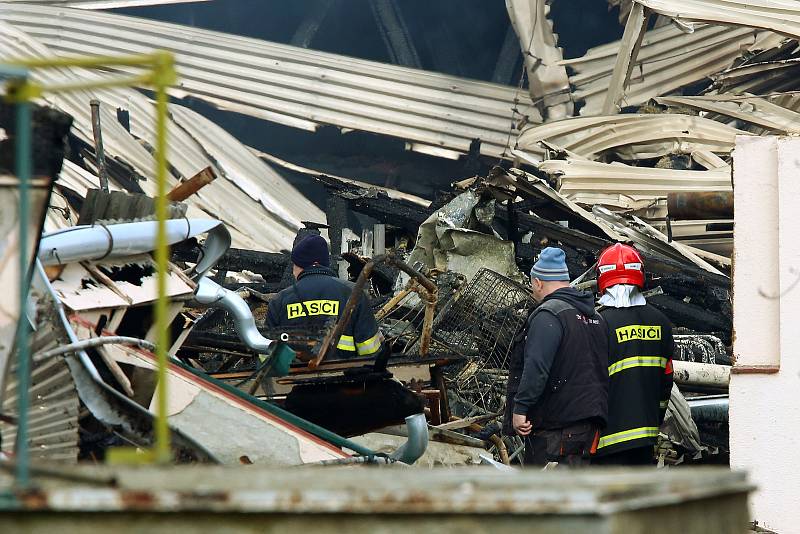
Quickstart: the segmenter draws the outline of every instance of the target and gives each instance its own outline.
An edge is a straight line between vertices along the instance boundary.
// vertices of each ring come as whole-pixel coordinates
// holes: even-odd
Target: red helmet
[[[598,281],[598,290],[602,294],[608,287],[619,284],[631,284],[643,288],[645,279],[643,260],[637,250],[631,246],[617,243],[603,250],[598,258],[597,265]]]

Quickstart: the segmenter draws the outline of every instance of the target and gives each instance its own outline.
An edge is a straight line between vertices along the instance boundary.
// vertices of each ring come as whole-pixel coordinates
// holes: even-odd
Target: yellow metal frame
[[[28,79],[13,80],[8,83],[6,100],[13,103],[24,103],[40,97],[45,93],[53,93],[127,86],[148,86],[153,88],[156,94],[156,144],[155,148],[157,193],[155,202],[157,225],[155,256],[157,268],[157,298],[155,306],[157,373],[157,405],[155,421],[155,448],[143,451],[129,448],[120,448],[109,451],[109,463],[166,463],[171,461],[170,433],[167,421],[167,354],[168,336],[166,285],[168,255],[165,223],[168,207],[166,183],[167,169],[167,87],[175,83],[174,54],[163,51],[157,51],[146,55],[114,57],[60,58],[28,59],[7,62],[7,64],[32,70],[59,68],[97,68],[119,66],[142,67],[144,71],[142,75],[98,81],[70,84],[41,85]]]

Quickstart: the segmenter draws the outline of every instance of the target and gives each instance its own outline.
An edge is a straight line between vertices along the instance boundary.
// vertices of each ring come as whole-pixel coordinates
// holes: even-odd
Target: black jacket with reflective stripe
[[[303,271],[296,283],[280,292],[270,300],[265,324],[269,328],[287,327],[320,330],[340,317],[351,294],[354,284],[337,278],[332,270],[324,267],[312,267]],[[371,356],[378,353],[382,345],[382,338],[365,294],[360,300],[340,339],[336,341],[336,351],[329,353],[330,359],[343,359],[358,356]]]
[[[601,312],[608,326],[609,342],[609,412],[608,424],[601,437],[597,454],[601,456],[634,448],[654,445],[669,401],[672,384],[672,366],[673,340],[671,323],[665,315],[650,305],[623,308],[608,308]]]

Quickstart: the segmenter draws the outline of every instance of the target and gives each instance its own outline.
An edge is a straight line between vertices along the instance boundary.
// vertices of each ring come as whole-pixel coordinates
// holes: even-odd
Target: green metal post
[[[29,193],[32,168],[31,133],[31,104],[25,101],[16,103],[16,131],[15,154],[16,175],[19,181],[19,315],[16,339],[18,358],[18,422],[15,451],[16,459],[16,484],[18,488],[25,489],[29,483],[28,417],[30,380],[29,331],[27,320],[28,276],[29,259],[28,255],[29,241],[28,229],[30,224]]]

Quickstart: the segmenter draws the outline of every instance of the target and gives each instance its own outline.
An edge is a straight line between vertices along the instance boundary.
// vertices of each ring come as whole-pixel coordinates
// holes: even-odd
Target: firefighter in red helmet
[[[673,342],[671,323],[665,315],[647,303],[641,291],[645,283],[644,265],[640,254],[631,246],[618,243],[605,249],[598,258],[597,267],[598,290],[601,296],[598,303],[606,308],[600,312],[608,325],[609,339],[609,400],[608,423],[599,441],[594,463],[612,465],[645,465],[654,463],[654,446],[667,409],[672,386],[672,364]]]

